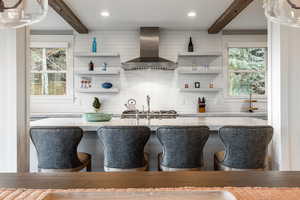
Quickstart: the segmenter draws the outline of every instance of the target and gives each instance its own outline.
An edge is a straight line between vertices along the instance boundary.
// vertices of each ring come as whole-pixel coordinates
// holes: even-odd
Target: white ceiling
[[[234,0],[66,0],[65,2],[69,5],[74,12],[88,28],[92,30],[115,29],[136,29],[141,26],[157,26],[168,29],[192,29],[207,30],[213,23]],[[262,0],[256,0],[235,19],[225,28],[227,29],[266,29],[267,24],[262,5]],[[71,27],[57,14],[50,8],[47,18],[43,21],[32,26],[32,29],[71,29]],[[198,16],[192,19],[187,17],[188,11],[195,11]],[[103,18],[100,14],[101,11],[109,11],[111,16],[107,18]]]

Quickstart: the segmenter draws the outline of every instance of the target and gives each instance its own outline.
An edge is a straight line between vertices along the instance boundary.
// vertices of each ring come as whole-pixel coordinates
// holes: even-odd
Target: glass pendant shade
[[[17,28],[32,24],[40,21],[46,16],[48,9],[48,0],[0,0],[0,28]]]
[[[300,0],[265,0],[265,11],[266,15],[271,21],[295,27],[300,27]]]

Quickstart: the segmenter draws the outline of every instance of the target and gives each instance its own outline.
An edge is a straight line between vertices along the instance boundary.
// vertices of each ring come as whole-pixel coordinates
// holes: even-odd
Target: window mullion
[[[55,73],[53,74],[58,73],[67,73],[67,71],[53,71],[49,70],[51,71],[47,70],[46,73]]]
[[[43,82],[43,95],[48,95],[48,81],[47,66],[47,61],[46,48],[43,48],[43,80],[42,78]]]
[[[230,74],[231,73],[233,72],[238,73],[266,73],[266,71],[264,70],[259,71],[253,70],[228,70]]]

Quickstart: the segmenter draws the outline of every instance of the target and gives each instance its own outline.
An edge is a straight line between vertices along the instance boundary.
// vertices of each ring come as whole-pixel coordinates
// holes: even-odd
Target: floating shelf
[[[209,74],[216,75],[222,73],[222,68],[216,67],[212,67],[206,68],[202,67],[198,67],[195,69],[192,67],[181,67],[179,68],[178,69],[178,73],[181,74],[193,75],[202,74]]]
[[[82,93],[119,93],[119,89],[115,88],[109,89],[104,89],[98,88],[100,89],[78,89],[77,92]]]
[[[179,53],[178,56],[194,57],[217,57],[222,56],[222,52],[181,52],[183,53]]]
[[[181,88],[180,91],[183,92],[196,92],[194,93],[199,92],[219,92],[223,90],[220,88]]]
[[[106,71],[79,71],[74,74],[78,75],[82,75],[80,76],[85,75],[93,76],[106,75],[120,75],[120,68],[108,68],[108,70]]]
[[[118,53],[99,53],[83,52],[76,52],[74,53],[75,57],[120,57],[120,54]]]

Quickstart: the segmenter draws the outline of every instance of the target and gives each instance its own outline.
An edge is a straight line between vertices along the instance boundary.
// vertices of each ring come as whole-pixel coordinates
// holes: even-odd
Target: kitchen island
[[[107,126],[146,126],[150,127],[154,132],[158,127],[165,126],[208,126],[211,131],[216,131],[224,126],[263,126],[269,123],[265,120],[255,118],[245,117],[180,117],[175,119],[149,119],[151,120],[143,119],[138,120],[134,119],[128,119],[114,118],[108,122],[87,122],[81,118],[49,118],[35,121],[31,122],[31,127],[50,127],[65,126],[69,127],[72,126],[76,126],[80,127],[85,131],[97,131],[100,127]]]
[[[79,151],[86,152],[92,155],[92,165],[93,171],[103,171],[103,162],[104,158],[103,151],[103,146],[95,131],[104,126],[147,126],[151,128],[153,132],[159,127],[166,126],[207,126],[210,128],[211,132],[210,136],[204,148],[204,170],[213,170],[213,153],[224,150],[223,145],[217,134],[217,130],[224,126],[263,126],[268,124],[268,122],[262,119],[242,117],[179,117],[175,119],[153,119],[149,120],[143,119],[138,120],[134,119],[128,119],[114,118],[109,122],[87,122],[80,118],[49,118],[31,122],[31,127],[64,127],[77,126],[82,128],[85,132],[84,136],[79,146]],[[157,171],[157,155],[162,152],[162,148],[155,134],[152,134],[144,150],[149,153],[149,171]],[[31,144],[31,171],[36,172],[37,161],[35,148]]]

